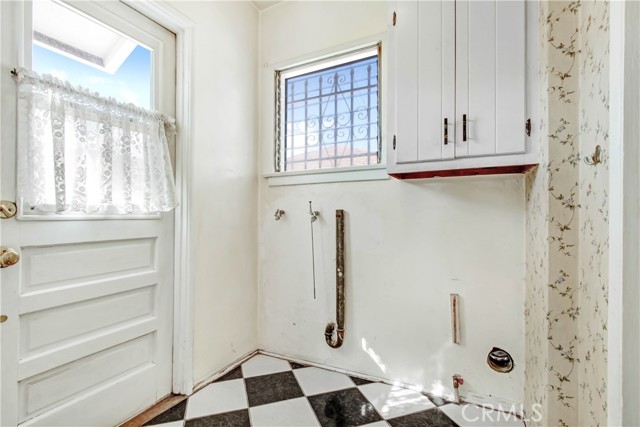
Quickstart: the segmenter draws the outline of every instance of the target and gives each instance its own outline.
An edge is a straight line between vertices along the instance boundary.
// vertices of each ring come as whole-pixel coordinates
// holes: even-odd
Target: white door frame
[[[192,134],[192,46],[194,22],[164,1],[152,0],[121,0],[129,6],[176,34],[176,119],[178,131],[176,138],[176,189],[178,205],[175,211],[175,243],[173,349],[173,393],[190,395],[193,391],[194,382],[193,375],[193,324],[194,294],[191,229],[192,219],[190,205],[191,200],[192,164],[191,138]]]
[[[640,137],[640,69],[640,3],[611,1],[610,6],[610,132],[609,136],[610,188],[609,216],[610,220],[608,344],[608,425],[640,426],[640,309],[640,219],[640,148],[638,144]]]

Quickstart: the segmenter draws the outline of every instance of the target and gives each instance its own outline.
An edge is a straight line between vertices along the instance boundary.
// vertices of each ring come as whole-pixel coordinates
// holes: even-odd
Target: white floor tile
[[[303,397],[254,407],[250,408],[250,416],[253,427],[315,427],[320,425],[307,399]]]
[[[362,427],[389,427],[389,424],[385,421],[378,421],[373,423],[372,423],[361,426]]]
[[[184,421],[182,420],[178,420],[180,421],[177,421],[166,423],[154,425],[153,427],[183,427]]]
[[[248,408],[247,396],[243,379],[238,379],[211,384],[199,391],[189,398],[187,405],[186,418],[188,419]]]
[[[287,371],[291,370],[291,367],[288,361],[264,355],[258,354],[242,364],[242,370],[244,378],[246,378],[263,375]]]
[[[486,408],[482,408],[474,405],[466,405],[447,404],[440,408],[447,416],[456,422],[460,427],[524,427],[524,423],[512,414],[508,414],[503,412],[494,411]]]
[[[293,371],[296,378],[305,395],[309,396],[348,388],[355,387],[354,383],[347,375],[318,368],[312,367],[297,369]]]
[[[381,416],[385,419],[389,419],[429,409],[436,407],[427,397],[418,392],[402,388],[381,383],[373,383],[357,387],[373,405]]]

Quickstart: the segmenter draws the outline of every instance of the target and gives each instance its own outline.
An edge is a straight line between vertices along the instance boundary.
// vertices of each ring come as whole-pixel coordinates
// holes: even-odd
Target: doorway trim
[[[152,0],[121,0],[130,7],[176,34],[176,119],[178,130],[176,138],[176,187],[178,206],[175,211],[175,245],[173,335],[173,393],[189,395],[193,392],[194,381],[193,376],[194,287],[193,276],[193,243],[191,235],[192,216],[191,212],[192,154],[191,145],[193,124],[192,119],[192,76],[193,70],[192,47],[194,22],[189,18],[164,1]]]
[[[607,387],[608,413],[608,425],[640,425],[640,335],[637,330],[640,323],[640,290],[637,286],[640,281],[640,203],[640,148],[637,143],[640,138],[640,125],[637,119],[640,115],[640,56],[640,30],[637,25],[640,20],[640,3],[611,1],[610,6],[610,121],[609,150],[610,172],[610,201],[609,205],[610,221],[608,336],[608,383]]]

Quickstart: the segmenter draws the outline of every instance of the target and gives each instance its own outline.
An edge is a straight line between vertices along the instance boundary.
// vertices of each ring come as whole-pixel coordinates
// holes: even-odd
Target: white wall
[[[194,122],[192,147],[194,160],[192,202],[192,237],[195,241],[194,380],[198,383],[257,347],[256,316],[257,250],[257,159],[256,148],[258,116],[256,102],[257,94],[258,14],[251,2],[190,2],[176,1],[171,5],[195,22],[193,46],[193,106]]]
[[[415,181],[381,181],[270,187],[260,178],[259,344],[262,349],[379,377],[421,385],[432,391],[450,391],[452,373],[464,375],[463,394],[476,393],[521,402],[523,395],[524,349],[524,189],[522,176],[438,179]],[[387,2],[287,2],[268,9],[260,14],[260,173],[271,173],[273,128],[273,78],[269,66],[386,31]],[[335,210],[346,209],[346,341],[342,348],[334,351],[325,344],[323,334],[325,323],[335,320]],[[510,374],[496,374],[484,363],[488,352],[494,346],[505,348],[515,357],[516,369]],[[315,224],[318,299],[313,301],[308,204],[310,199],[321,213],[321,220]],[[449,305],[449,293],[461,294],[462,345],[451,345]],[[281,221],[274,221],[273,214],[278,207],[288,212]]]

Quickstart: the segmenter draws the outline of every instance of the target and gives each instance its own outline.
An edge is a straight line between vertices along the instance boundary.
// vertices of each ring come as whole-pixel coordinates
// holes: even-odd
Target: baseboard
[[[275,352],[259,349],[257,353],[277,358],[284,359],[306,365],[325,369],[374,381],[410,389],[449,401],[455,402],[455,395],[440,389],[426,388],[420,385],[403,382],[386,378],[373,376],[359,372],[327,365],[320,363],[298,358]],[[513,413],[518,416],[523,418],[523,405],[519,403],[510,401],[492,396],[483,395],[474,393],[467,393],[461,392],[461,402],[491,408],[503,412]]]
[[[202,380],[197,382],[193,390],[192,394],[201,389],[212,382],[225,375],[231,371],[236,368],[260,351],[256,349],[248,352],[235,361],[228,365],[222,369],[215,372],[209,375]]]

